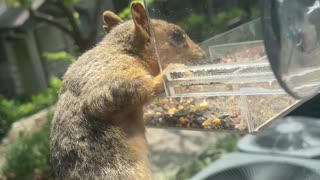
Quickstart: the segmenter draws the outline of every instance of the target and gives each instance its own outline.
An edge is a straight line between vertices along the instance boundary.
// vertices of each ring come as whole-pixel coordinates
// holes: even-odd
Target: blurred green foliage
[[[130,9],[129,5],[128,7],[124,8],[121,12],[118,13],[118,15],[121,19],[126,20],[131,18]]]
[[[59,51],[61,52],[45,52],[43,55],[44,58],[49,61],[55,61],[66,60],[70,62],[70,63],[74,62],[76,58],[69,53],[68,53],[64,51]]]
[[[213,1],[213,7],[206,7],[209,5],[207,0],[200,1],[184,0],[146,0],[149,11],[152,18],[159,18],[180,25],[193,40],[197,42],[201,42],[218,34],[226,31],[246,22],[259,17],[260,13],[257,0],[248,0],[233,2],[231,6],[227,2]],[[131,19],[130,8],[130,2],[129,5],[122,8],[122,10],[118,12],[119,17],[125,20]],[[138,0],[134,1],[144,3],[144,0]]]
[[[237,151],[236,150],[237,146],[236,146],[239,139],[239,136],[235,134],[228,134],[223,138],[219,139],[216,144],[211,145],[203,152],[197,157],[193,159],[186,165],[180,169],[176,175],[176,177],[171,178],[173,179],[180,180],[184,180],[189,179],[193,176],[218,159],[222,156],[228,153]]]
[[[79,0],[64,0],[62,1],[64,5],[64,6],[69,7],[71,7],[75,5],[81,1]]]
[[[248,14],[243,9],[239,8],[232,8],[227,11],[223,11],[216,14],[212,17],[207,17],[202,14],[197,14],[193,13],[189,15],[184,18],[179,22],[178,23],[186,32],[192,39],[198,42],[200,42],[215,35],[223,32],[233,27],[231,23],[234,21],[239,24],[244,22],[247,21]],[[249,20],[253,19],[259,15],[255,15],[250,17]],[[255,11],[255,13],[257,13],[258,14],[259,13]]]
[[[27,97],[23,97],[19,99],[14,99],[10,100],[3,98],[5,97],[0,97],[0,140],[3,138],[10,129],[12,124],[13,123],[17,120],[21,118],[32,114],[44,108],[48,107],[56,102],[58,97],[58,91],[61,86],[61,80],[57,78],[51,77],[49,83],[50,81],[50,87],[45,91],[39,94],[34,95]]]
[[[200,1],[184,0],[131,0],[124,0],[122,1],[115,1],[113,5],[117,8],[116,12],[118,13],[119,17],[125,20],[131,19],[130,8],[131,2],[137,2],[146,3],[149,9],[153,9],[156,11],[160,10],[162,14],[158,14],[157,18],[165,19],[182,26],[193,40],[197,42],[200,42],[234,27],[232,21],[240,23],[243,23],[259,16],[258,0],[228,1],[214,1],[204,0]],[[9,5],[15,6],[20,5],[27,7],[30,5],[30,0],[3,0]],[[71,7],[77,4],[81,0],[62,0],[63,4],[67,7]],[[74,16],[75,20],[79,23],[79,15],[75,11]],[[162,9],[166,7],[166,11]]]
[[[29,8],[31,4],[31,0],[3,0],[6,4],[7,6],[11,7],[15,7],[22,6],[26,8]]]
[[[30,8],[31,5],[31,1],[29,0],[18,0],[21,6],[25,7],[26,8]]]
[[[13,144],[10,148],[6,157],[6,163],[3,169],[4,175],[7,179],[19,179],[28,180],[41,179],[46,180],[53,179],[53,176],[50,164],[49,142],[50,124],[53,115],[51,112],[47,117],[48,121],[44,127],[40,130],[32,134],[21,135],[18,141]]]
[[[253,6],[251,9],[251,15],[250,19],[254,19],[260,17],[260,10],[257,6]]]
[[[132,18],[131,15],[130,9],[131,3],[130,3],[125,7],[119,12],[118,11],[118,15],[121,19],[125,20],[128,20]],[[145,0],[145,1],[147,4],[148,5],[152,4],[155,0]],[[139,3],[144,4],[144,0],[135,0],[131,2],[141,2]]]
[[[31,1],[33,0],[3,0],[6,4],[7,5],[11,7],[15,7],[22,6],[26,8],[29,8],[31,4]],[[63,4],[67,7],[71,7],[78,3],[79,3],[80,0],[62,0]]]

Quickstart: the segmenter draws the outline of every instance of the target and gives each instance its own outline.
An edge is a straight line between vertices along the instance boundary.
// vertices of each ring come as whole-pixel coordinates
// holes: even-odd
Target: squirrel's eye
[[[171,33],[170,38],[170,40],[175,44],[179,46],[180,46],[180,47],[185,45],[185,36],[183,32],[176,30],[175,30]]]

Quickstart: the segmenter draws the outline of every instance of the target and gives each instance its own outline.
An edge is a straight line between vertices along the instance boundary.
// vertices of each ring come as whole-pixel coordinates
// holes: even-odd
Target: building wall
[[[10,73],[9,62],[7,61],[7,57],[5,51],[4,42],[2,38],[0,41],[0,88],[0,94],[5,95],[8,97],[13,97],[17,94],[11,89],[14,89],[14,83],[11,72]]]
[[[23,90],[21,82],[21,80],[18,69],[16,63],[17,65],[14,55],[15,54],[13,49],[11,46],[11,39],[9,38],[7,33],[3,33],[0,37],[1,37],[1,45],[2,53],[1,57],[5,59],[3,59],[1,65],[1,69],[5,70],[0,73],[0,75],[2,78],[2,83],[0,87],[1,95],[7,97],[13,97],[22,94]]]
[[[44,74],[43,68],[36,45],[32,30],[24,34],[17,37],[11,37],[9,42],[7,40],[7,46],[12,49],[7,52],[11,60],[8,62],[15,62],[9,65],[16,66],[16,76],[19,76],[14,80],[19,81],[19,86],[21,87],[17,87],[17,94],[31,94],[36,93],[42,91],[47,87],[47,83]]]
[[[38,25],[37,26],[34,30],[34,32],[36,39],[39,52],[42,62],[43,65],[45,69],[47,80],[49,76],[53,76],[61,78],[67,69],[69,65],[69,61],[63,59],[59,60],[49,60],[44,57],[45,52],[46,53],[65,52],[75,55],[75,47],[73,43],[71,38],[60,30],[54,27],[44,23]],[[62,23],[66,23],[66,20],[62,20],[61,19]]]
[[[2,95],[10,98],[16,96],[16,92],[11,90],[15,88],[13,79],[11,75],[10,69],[7,67],[9,67],[9,63],[7,62],[0,62],[0,95]]]
[[[97,1],[80,0],[79,4],[77,4],[77,8],[84,14],[80,14],[81,26],[81,30],[86,33],[89,33],[92,28],[92,19],[94,15],[95,11],[95,2]],[[107,10],[114,11],[115,9],[114,10],[113,0],[104,0],[102,3],[102,12],[99,14],[102,14],[98,17],[99,19],[97,27],[98,29],[97,40],[99,41],[104,35],[105,34],[103,28],[102,29],[103,24],[102,17],[103,12]]]
[[[36,38],[41,58],[48,78],[50,76],[62,77],[70,64],[70,62],[66,60],[52,61],[48,60],[43,57],[43,54],[48,52],[52,53],[57,52],[66,52],[76,57],[78,56],[77,52],[77,48],[74,43],[71,37],[63,32],[59,29],[53,26],[49,25],[45,23],[40,23],[35,27],[34,31]],[[90,19],[93,16],[95,8],[95,1],[81,0],[77,6],[78,9],[82,9],[83,14],[80,14],[81,26],[81,32],[87,33],[91,30],[90,23],[91,23]],[[99,17],[99,24],[97,25],[98,31],[97,37],[97,41],[101,40],[105,33],[102,27],[102,11],[101,13],[101,17]],[[112,0],[103,1],[103,11],[108,10],[112,10],[114,9]],[[67,19],[61,19],[58,21],[62,24],[66,24],[68,23]]]

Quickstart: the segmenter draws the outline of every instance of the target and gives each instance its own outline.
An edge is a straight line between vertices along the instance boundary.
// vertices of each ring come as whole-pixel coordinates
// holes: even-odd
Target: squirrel
[[[170,67],[170,63],[181,64],[191,64],[206,57],[205,52],[193,42],[180,27],[162,20],[148,19],[143,5],[135,1],[130,7],[132,19],[125,22],[109,10],[103,13],[106,35],[96,46],[84,53],[70,66],[63,77],[63,81],[51,126],[50,143],[50,152],[53,171],[56,179],[116,179],[131,180],[152,179],[149,161],[149,152],[145,135],[145,130],[143,116],[143,106],[153,98],[164,91],[162,82],[165,74]],[[164,65],[164,70],[160,71],[154,45],[155,43]],[[152,41],[150,27],[152,27],[157,42]]]

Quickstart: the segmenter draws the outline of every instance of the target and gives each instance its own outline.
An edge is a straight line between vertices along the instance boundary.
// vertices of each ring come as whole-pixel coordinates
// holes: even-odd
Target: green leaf
[[[9,7],[16,7],[20,6],[19,0],[4,0],[4,3]]]
[[[5,176],[9,177],[9,179],[53,179],[52,172],[50,164],[49,143],[50,128],[50,124],[52,117],[52,113],[48,120],[46,125],[40,130],[32,134],[22,134],[18,140],[18,141],[13,144],[10,148],[6,157],[7,160],[3,169],[3,172]]]
[[[56,90],[60,89],[61,85],[62,87],[62,81],[58,78],[53,76],[51,77],[50,77],[49,81],[50,87],[51,87]]]
[[[73,6],[78,3],[79,3],[80,0],[63,0],[63,2],[64,6],[69,7]]]
[[[30,115],[37,112],[42,109],[48,107],[56,102],[58,98],[58,91],[62,85],[62,81],[55,77],[50,77],[49,81],[51,86],[45,91],[41,93],[26,97],[24,100],[19,99],[15,99],[9,100],[4,98],[0,96],[0,141],[7,133],[11,129],[11,124],[23,117]]]
[[[67,60],[71,62],[73,62],[75,59],[75,57],[68,53],[64,51],[59,51],[61,52],[45,52],[43,55],[45,59],[53,61],[62,60]]]
[[[130,13],[130,8],[128,7],[124,8],[118,15],[121,19],[125,19],[129,18],[131,14]]]
[[[19,0],[19,4],[25,8],[30,8],[31,6],[31,1],[29,0]]]
[[[80,25],[80,14],[78,12],[74,11],[73,13],[73,17],[78,25]]]
[[[220,139],[214,144],[213,144],[207,148],[204,152],[202,152],[200,156],[189,161],[191,162],[181,167],[179,171],[178,171],[176,175],[176,179],[182,179],[182,180],[186,179],[190,179],[190,178],[213,162],[218,159],[223,155],[227,153],[236,151],[237,143],[239,136],[235,134],[229,134],[224,137]],[[206,157],[204,158],[199,158],[201,157]]]

